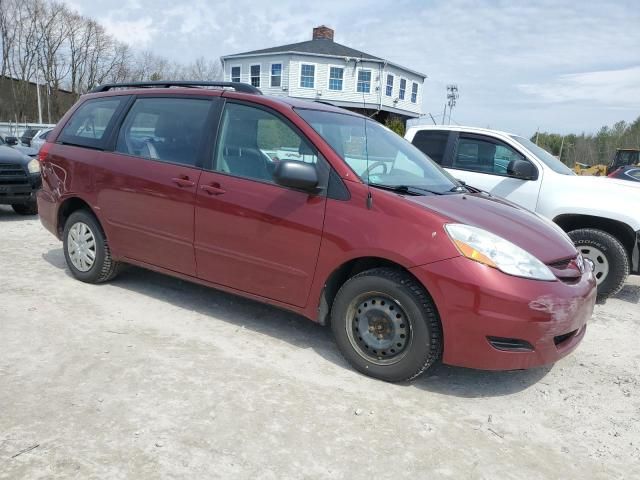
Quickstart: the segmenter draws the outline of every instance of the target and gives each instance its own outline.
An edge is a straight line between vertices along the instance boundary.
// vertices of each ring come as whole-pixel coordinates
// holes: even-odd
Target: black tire
[[[338,348],[346,360],[357,370],[369,376],[391,382],[409,381],[419,376],[440,359],[442,351],[442,331],[439,317],[432,299],[425,289],[409,274],[400,270],[388,268],[377,268],[362,272],[349,279],[340,289],[332,305],[331,318],[331,326]],[[371,358],[369,348],[360,336],[357,341],[361,327],[358,303],[368,295],[390,299],[406,317],[407,326],[399,325],[407,330],[409,338],[401,353],[393,353],[394,357],[389,360],[380,356],[375,359]],[[392,308],[391,303],[377,308]],[[370,322],[370,318],[380,318],[372,315],[363,321]],[[379,361],[394,362],[385,364],[375,363]]]
[[[65,224],[63,235],[63,249],[68,268],[76,279],[88,283],[102,283],[113,279],[118,273],[120,269],[120,264],[112,259],[110,250],[107,239],[99,223],[93,214],[85,210],[77,210],[70,215]],[[86,271],[81,271],[75,266],[70,258],[69,251],[69,233],[72,227],[79,222],[81,222],[88,226],[95,240],[95,260],[91,267]]]
[[[37,201],[32,200],[28,202],[23,204],[12,204],[13,209],[17,214],[27,216],[37,215],[38,209]]]
[[[602,252],[605,258],[599,260],[608,262],[608,273],[602,277],[597,278],[598,282],[598,298],[602,300],[617,293],[622,289],[630,271],[630,262],[629,257],[624,247],[620,241],[610,234],[601,230],[585,228],[571,231],[568,234],[580,252],[584,255],[591,251],[590,248],[594,248]],[[594,263],[598,263],[597,259]]]

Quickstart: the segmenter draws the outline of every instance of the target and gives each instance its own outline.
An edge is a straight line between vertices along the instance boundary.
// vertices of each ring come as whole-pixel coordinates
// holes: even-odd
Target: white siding
[[[349,106],[357,108],[366,103],[366,108],[380,108],[397,109],[402,113],[420,115],[422,111],[422,95],[424,80],[421,76],[400,68],[376,62],[370,62],[340,57],[335,58],[297,54],[274,54],[224,60],[224,80],[231,81],[231,66],[241,66],[241,82],[250,83],[250,65],[261,64],[261,83],[260,88],[266,95],[285,95],[302,99],[344,102],[349,102]],[[315,88],[305,88],[300,86],[301,64],[311,64],[315,66]],[[342,91],[329,90],[329,66],[344,68]],[[369,93],[357,92],[357,76],[360,69],[371,69],[371,87]],[[282,87],[271,88],[270,83],[270,69],[272,63],[282,63]],[[393,96],[386,96],[386,77],[388,72],[394,75]],[[404,100],[399,100],[399,87],[401,77],[408,81]],[[416,104],[411,102],[411,89],[414,82],[418,83],[418,96]]]

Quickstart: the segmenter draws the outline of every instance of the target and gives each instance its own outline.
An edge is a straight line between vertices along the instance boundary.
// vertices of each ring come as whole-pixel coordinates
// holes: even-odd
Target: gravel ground
[[[640,280],[635,276],[618,296],[597,308],[584,341],[575,353],[551,367],[519,372],[486,372],[440,366],[410,385],[390,385],[356,374],[338,354],[328,330],[287,312],[133,267],[110,284],[95,286],[77,282],[67,273],[60,243],[40,226],[38,219],[19,217],[4,206],[0,209],[0,478],[260,478],[271,479],[296,478],[474,478],[640,478]]]

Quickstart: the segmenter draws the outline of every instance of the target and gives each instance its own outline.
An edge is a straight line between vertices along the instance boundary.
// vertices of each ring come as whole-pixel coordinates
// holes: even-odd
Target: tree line
[[[604,126],[595,134],[577,134],[561,135],[556,133],[538,132],[532,136],[531,140],[556,156],[563,162],[572,168],[577,162],[588,165],[609,164],[617,148],[640,148],[640,116],[635,121],[628,123],[624,121],[617,122],[612,127]]]
[[[58,90],[67,90],[77,95],[83,94],[98,84],[114,82],[168,79],[212,80],[221,77],[220,62],[202,57],[189,64],[180,64],[146,51],[138,52],[109,34],[104,27],[94,20],[81,15],[60,2],[45,0],[0,0],[0,49],[1,53],[0,76],[12,78],[19,82],[10,82],[14,113],[10,116],[22,121],[29,104],[34,102],[32,81],[41,85],[49,117],[54,109],[54,118],[49,118],[49,122],[55,122],[63,112],[56,112]]]

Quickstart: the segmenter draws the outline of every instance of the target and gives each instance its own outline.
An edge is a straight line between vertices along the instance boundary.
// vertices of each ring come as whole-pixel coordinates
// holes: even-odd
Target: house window
[[[416,103],[417,102],[418,88],[418,84],[414,82],[412,85],[411,100],[412,103]]]
[[[307,64],[302,64],[301,68],[300,87],[305,88],[315,88],[315,65]]]
[[[251,65],[250,70],[250,81],[252,86],[256,87],[260,87],[260,79],[261,67],[258,63],[258,65]]]
[[[343,88],[343,77],[344,69],[339,67],[330,67],[329,84],[329,90],[336,90],[341,91]]]
[[[271,81],[270,86],[273,87],[281,87],[282,69],[282,64],[272,64],[271,67]]]
[[[400,81],[399,92],[399,98],[400,100],[404,100],[405,99],[406,85],[406,81],[405,79],[401,79]]]
[[[387,75],[386,84],[386,96],[392,97],[393,93],[394,76],[390,74]]]
[[[370,93],[371,87],[371,70],[360,70],[358,73],[357,88],[357,92],[364,93]]]
[[[235,67],[231,67],[231,81],[234,82],[240,82],[241,80],[241,67],[239,66],[233,66]]]

